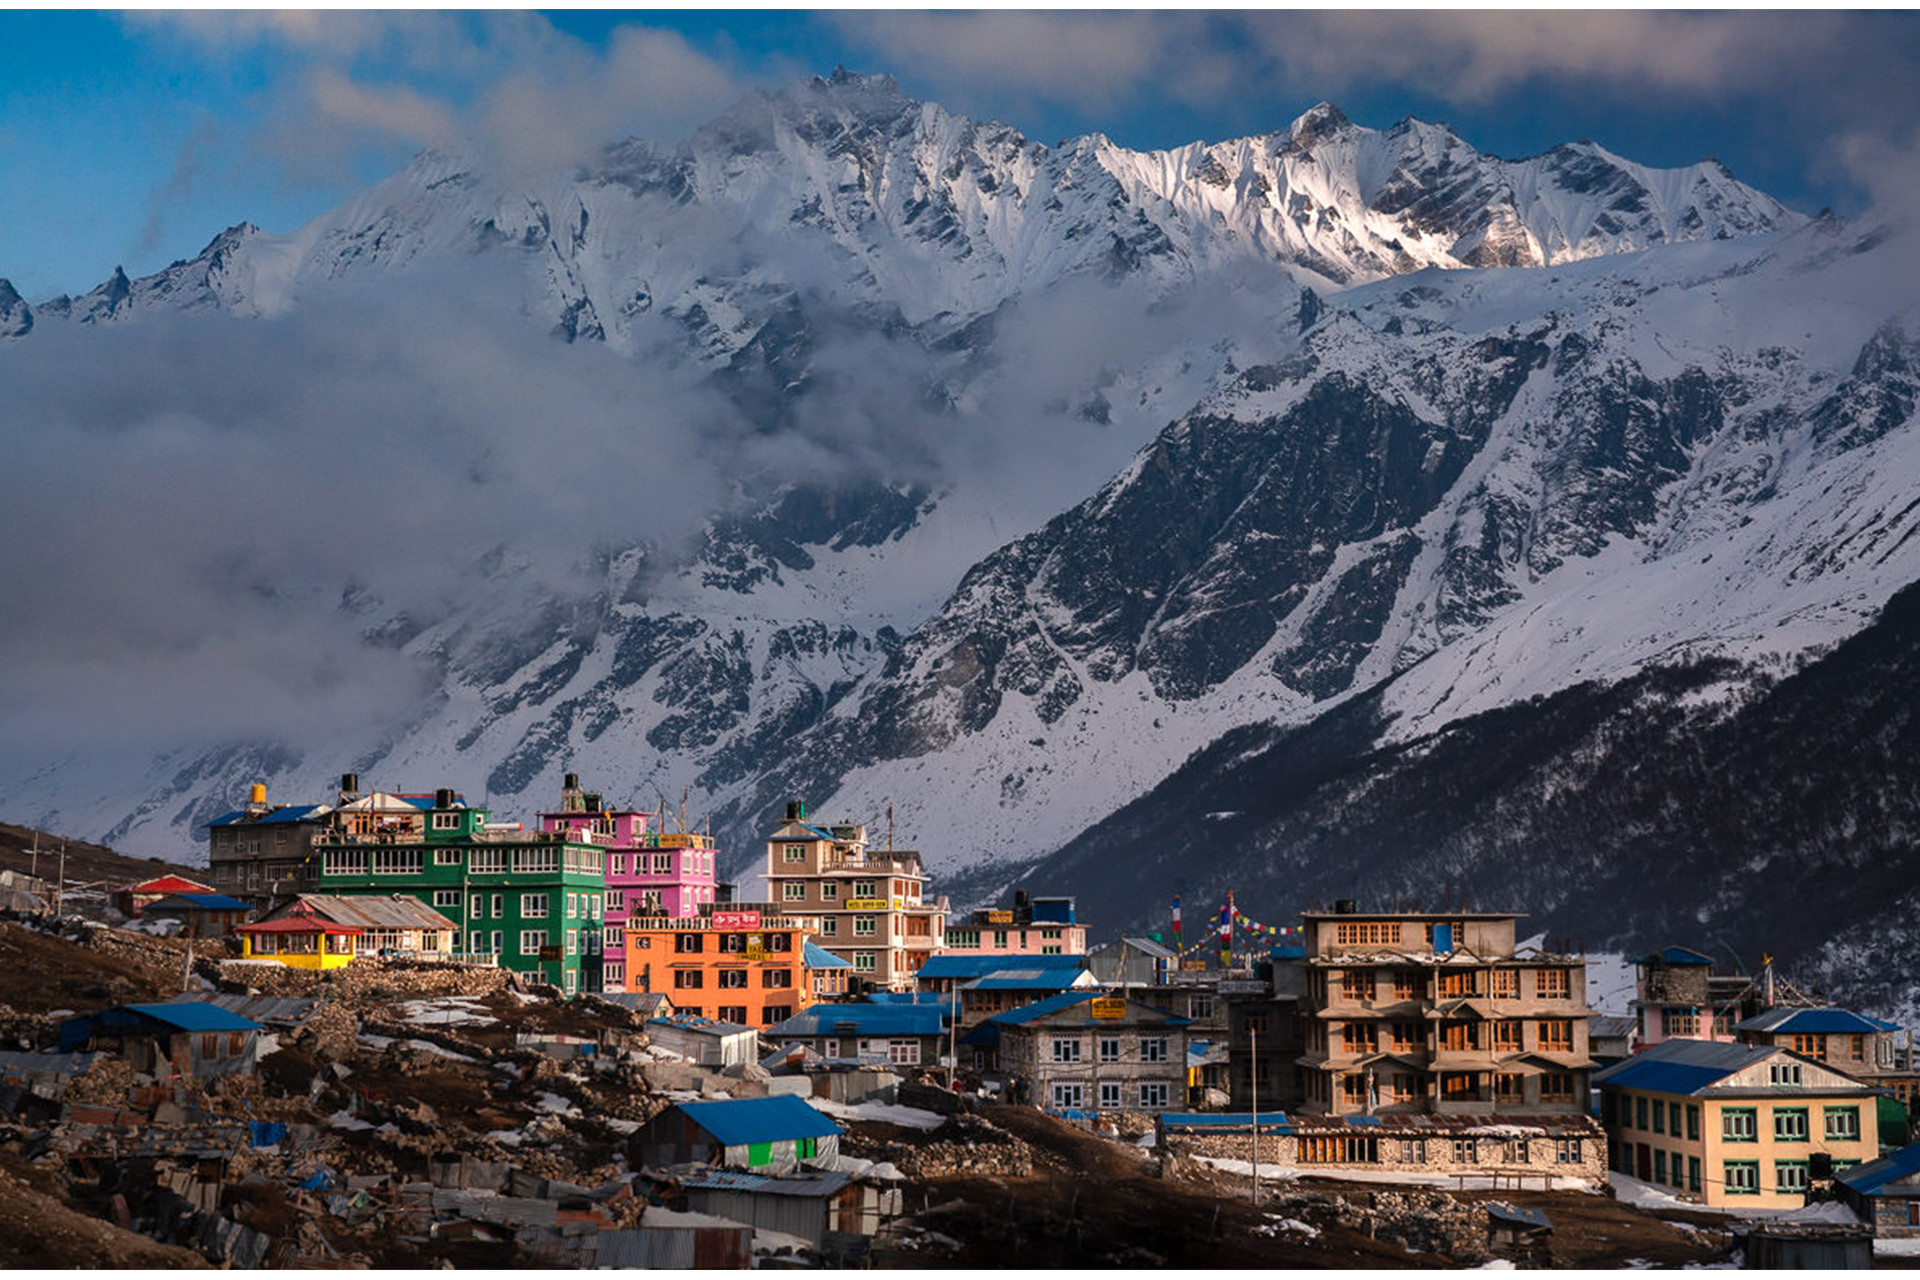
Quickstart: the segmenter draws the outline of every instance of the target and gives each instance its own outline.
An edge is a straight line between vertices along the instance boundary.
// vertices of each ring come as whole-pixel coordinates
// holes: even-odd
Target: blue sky
[[[195,253],[226,226],[244,220],[284,233],[394,170],[423,145],[477,141],[509,164],[545,165],[632,133],[671,143],[748,91],[837,66],[896,75],[907,92],[965,114],[1002,119],[1044,143],[1095,130],[1142,149],[1278,129],[1317,100],[1335,100],[1358,122],[1383,128],[1406,114],[1447,121],[1481,150],[1521,156],[1584,137],[1646,164],[1681,165],[1715,154],[1743,178],[1808,213],[1828,205],[1853,215],[1874,201],[1908,196],[1920,170],[1920,17],[1907,13],[1135,12],[587,12],[0,13],[0,45],[10,52],[0,102],[0,271],[30,300],[92,288],[120,265],[138,276]]]

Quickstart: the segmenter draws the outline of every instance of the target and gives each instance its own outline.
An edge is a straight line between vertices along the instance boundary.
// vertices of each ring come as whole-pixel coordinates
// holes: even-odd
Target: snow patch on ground
[[[1920,1258],[1920,1237],[1906,1239],[1875,1239],[1873,1243],[1873,1251],[1876,1256]]]
[[[405,1021],[434,1026],[481,1026],[495,1024],[498,1020],[485,1010],[475,997],[451,997],[408,1001],[396,1005],[395,1009]]]
[[[1497,1182],[1511,1185],[1512,1175],[1504,1175],[1498,1180],[1492,1175],[1462,1175],[1432,1172],[1380,1170],[1326,1169],[1303,1170],[1297,1167],[1262,1164],[1257,1171],[1262,1181],[1292,1181],[1309,1177],[1349,1182],[1459,1189],[1497,1189]],[[1198,1162],[1222,1171],[1251,1177],[1255,1171],[1251,1162],[1219,1157],[1195,1156]],[[1551,1185],[1553,1190],[1596,1192],[1594,1184],[1584,1179],[1554,1176]]]
[[[930,1131],[939,1128],[945,1121],[945,1117],[927,1110],[894,1104],[867,1102],[851,1105],[820,1099],[810,1099],[810,1104],[822,1113],[838,1119],[883,1122],[917,1130]]]
[[[1712,1214],[1738,1218],[1859,1225],[1859,1220],[1846,1206],[1833,1202],[1818,1203],[1792,1208],[1716,1207],[1682,1199],[1663,1187],[1611,1171],[1607,1176],[1616,1198],[1622,1203],[1653,1212],[1672,1211]]]

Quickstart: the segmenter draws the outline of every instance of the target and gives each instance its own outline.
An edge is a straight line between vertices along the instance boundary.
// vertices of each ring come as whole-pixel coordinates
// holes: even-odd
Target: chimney
[[[359,779],[356,773],[345,773],[341,775],[338,799],[340,804],[344,805],[360,798],[359,793]]]

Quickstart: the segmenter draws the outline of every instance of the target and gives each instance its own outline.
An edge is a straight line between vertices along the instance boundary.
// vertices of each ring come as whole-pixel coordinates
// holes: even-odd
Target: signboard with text
[[[886,898],[854,898],[848,900],[845,904],[846,909],[860,911],[883,911],[887,909],[889,904]]]
[[[1127,1015],[1127,1002],[1124,998],[1108,997],[1094,998],[1090,1003],[1091,1016],[1097,1019],[1124,1019]]]
[[[760,911],[753,911],[714,911],[711,918],[713,928],[734,930],[745,929],[759,929],[761,921]]]

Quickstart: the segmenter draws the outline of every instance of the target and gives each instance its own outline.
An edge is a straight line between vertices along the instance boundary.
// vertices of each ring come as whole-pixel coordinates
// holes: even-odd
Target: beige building
[[[1683,1197],[1717,1207],[1767,1209],[1800,1207],[1816,1171],[1816,1155],[1838,1172],[1878,1156],[1875,1090],[1833,1069],[1782,1048],[1675,1039],[1599,1072],[1594,1081],[1602,1090],[1602,1121],[1609,1135],[1610,1167],[1616,1172],[1660,1185]]]
[[[1306,978],[1305,1048],[1300,1061],[1303,1114],[1541,1115],[1585,1111],[1591,1074],[1584,956],[1515,949],[1515,913],[1362,913],[1342,902],[1334,912],[1303,913]]]
[[[851,978],[894,991],[912,990],[918,967],[943,948],[948,901],[943,897],[928,900],[921,857],[917,851],[870,848],[864,825],[816,825],[806,821],[804,805],[791,804],[787,820],[768,839],[769,898],[787,913],[820,918],[819,944],[852,962]]]

